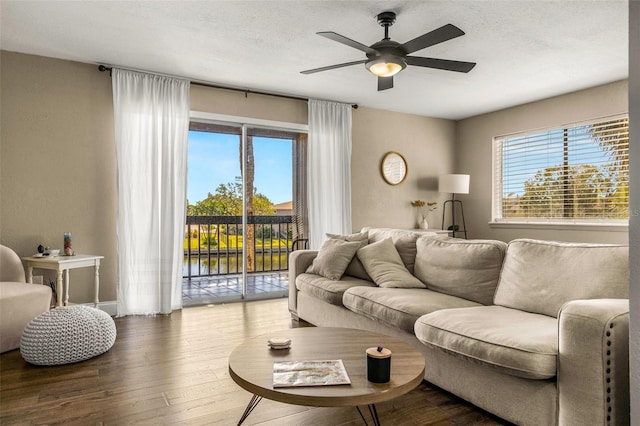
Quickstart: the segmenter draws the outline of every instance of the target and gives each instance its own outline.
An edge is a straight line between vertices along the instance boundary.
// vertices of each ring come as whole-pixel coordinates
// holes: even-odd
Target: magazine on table
[[[342,360],[317,360],[315,361],[290,361],[274,362],[273,371],[273,384],[274,388],[283,387],[311,386],[337,385],[351,384]]]

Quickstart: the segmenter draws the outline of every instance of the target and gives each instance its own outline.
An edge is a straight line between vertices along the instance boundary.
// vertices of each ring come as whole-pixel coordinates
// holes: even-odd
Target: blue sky
[[[508,161],[503,161],[503,196],[506,197],[524,194],[524,183],[535,176],[536,172],[549,167],[563,166],[564,156],[563,144],[564,128],[552,130],[504,139],[503,149],[516,157],[516,167],[520,173],[509,170],[509,165]],[[568,161],[569,165],[586,164],[600,164],[603,160],[597,141],[592,138],[589,132],[590,126],[577,126],[569,129],[569,156]],[[522,170],[524,162],[523,157],[526,157],[526,163],[529,167],[529,173],[525,174]],[[534,142],[528,145],[521,143],[526,139]],[[593,150],[583,148],[589,144],[593,144]]]
[[[239,137],[235,135],[189,131],[187,199],[191,205],[205,198],[209,192],[213,193],[219,184],[233,182],[240,175],[239,154]],[[275,204],[290,201],[292,197],[292,141],[272,138],[262,138],[254,137],[255,176],[254,185],[260,193],[264,194]]]

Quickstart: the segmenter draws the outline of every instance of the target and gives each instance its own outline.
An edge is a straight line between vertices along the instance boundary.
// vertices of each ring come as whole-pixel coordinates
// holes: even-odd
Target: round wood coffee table
[[[366,331],[342,328],[306,327],[279,331],[254,337],[246,341],[234,349],[229,358],[229,374],[239,386],[254,394],[238,424],[243,422],[263,397],[268,399],[291,404],[322,407],[355,406],[366,425],[366,421],[358,406],[367,405],[375,424],[380,425],[374,404],[394,399],[409,392],[419,385],[423,379],[425,364],[424,356],[410,345],[393,337]],[[286,361],[337,360],[342,360],[351,382],[351,385],[340,385],[273,388],[273,362]],[[365,349],[381,345],[392,350],[391,365],[391,380],[387,383],[372,383],[367,380]],[[285,337],[291,339],[291,349],[273,350],[268,347],[267,342],[271,337]]]

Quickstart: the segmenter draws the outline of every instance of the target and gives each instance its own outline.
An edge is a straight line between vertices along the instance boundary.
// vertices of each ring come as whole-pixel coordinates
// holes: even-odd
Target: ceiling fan
[[[384,27],[384,38],[380,41],[368,46],[331,31],[316,33],[319,35],[354,48],[366,53],[367,59],[328,66],[302,71],[301,74],[310,74],[364,63],[368,70],[378,77],[378,91],[386,90],[393,88],[393,76],[409,65],[466,73],[473,69],[476,63],[433,58],[409,56],[413,52],[447,41],[465,34],[462,30],[451,24],[446,25],[401,44],[390,39],[389,34],[389,27],[394,24],[396,17],[394,12],[388,11],[377,14],[377,22]]]

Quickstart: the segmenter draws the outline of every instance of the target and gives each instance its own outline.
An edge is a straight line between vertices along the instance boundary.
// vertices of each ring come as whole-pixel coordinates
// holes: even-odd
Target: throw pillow
[[[360,247],[360,242],[350,242],[338,239],[333,239],[329,238],[324,241],[317,255],[312,264],[305,272],[312,273],[333,280],[338,280],[341,278],[356,252]]]
[[[405,266],[391,238],[389,238],[370,244],[358,250],[357,255],[362,262],[366,271],[372,279],[379,287],[393,288],[425,288],[425,286],[421,281],[411,274]]]
[[[414,274],[414,265],[417,251],[416,246],[416,239],[424,235],[424,233],[412,230],[406,230],[386,228],[369,228],[365,227],[361,231],[368,231],[369,237],[369,243],[377,242],[387,238],[391,238],[404,264],[410,273]]]
[[[343,274],[362,279],[371,281],[371,280],[360,260],[357,256],[354,256]],[[360,249],[368,244],[368,232],[363,232],[345,235],[326,234],[327,238],[337,239],[352,242],[356,241],[360,243]]]

